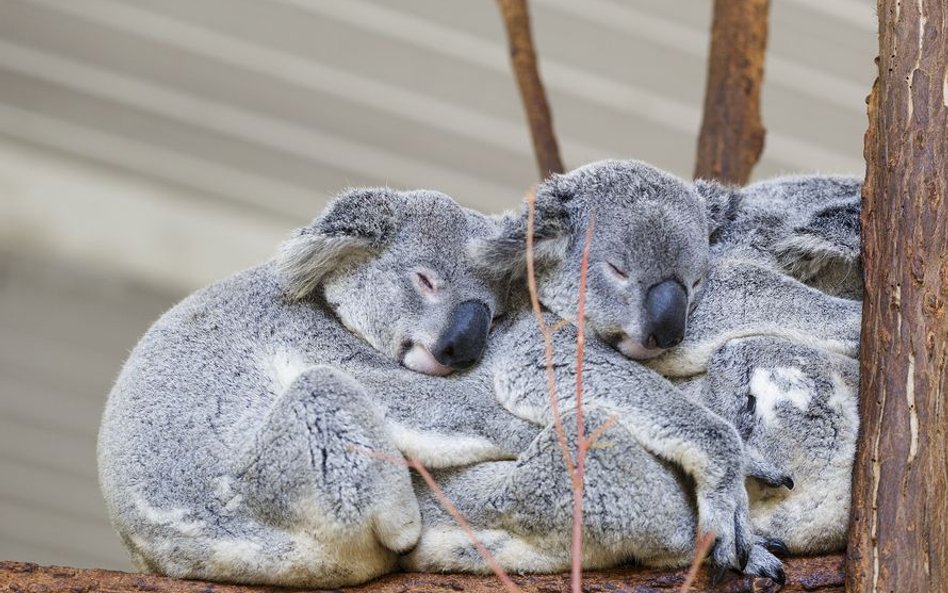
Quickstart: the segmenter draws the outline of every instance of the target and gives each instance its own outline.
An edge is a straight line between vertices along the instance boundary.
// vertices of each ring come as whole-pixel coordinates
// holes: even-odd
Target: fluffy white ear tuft
[[[393,238],[398,226],[395,203],[399,198],[398,193],[386,188],[354,189],[341,195],[328,205],[324,212],[309,225],[298,230],[295,235],[281,246],[277,258],[277,265],[287,278],[286,292],[288,297],[296,300],[303,299],[314,292],[323,278],[331,271],[346,261],[378,251]]]
[[[372,243],[364,238],[348,236],[328,236],[316,234],[309,234],[295,237],[283,243],[278,256],[278,268],[285,276],[287,281],[285,290],[287,297],[293,300],[301,300],[312,294],[317,288],[322,279],[342,262],[372,251]]]

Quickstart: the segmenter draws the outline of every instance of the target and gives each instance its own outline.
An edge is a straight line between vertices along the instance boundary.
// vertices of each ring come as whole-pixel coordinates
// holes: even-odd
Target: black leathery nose
[[[646,344],[651,347],[664,348],[670,348],[681,342],[684,337],[689,304],[686,290],[682,284],[676,280],[670,279],[654,284],[647,292],[645,302],[645,330]]]
[[[472,367],[481,357],[486,346],[491,319],[490,308],[484,303],[475,299],[459,303],[451,312],[447,325],[434,346],[432,354],[439,363],[456,370],[462,370]]]

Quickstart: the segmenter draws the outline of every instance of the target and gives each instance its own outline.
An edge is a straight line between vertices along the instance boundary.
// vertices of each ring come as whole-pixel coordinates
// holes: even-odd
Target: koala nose
[[[647,292],[645,302],[645,314],[644,335],[646,339],[646,346],[653,348],[670,348],[681,342],[684,336],[688,311],[688,301],[687,292],[682,284],[676,280],[670,279],[654,285]]]
[[[471,367],[479,360],[486,346],[491,319],[490,311],[487,305],[482,302],[473,300],[460,303],[452,310],[447,327],[442,333],[431,352],[435,359],[441,364],[457,370],[463,370]]]

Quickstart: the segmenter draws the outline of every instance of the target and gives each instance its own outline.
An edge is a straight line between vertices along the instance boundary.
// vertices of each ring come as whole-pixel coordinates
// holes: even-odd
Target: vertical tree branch
[[[703,116],[697,151],[695,178],[714,179],[733,184],[746,184],[763,150],[765,131],[760,116],[760,98],[768,28],[769,0],[715,0]]]
[[[529,125],[541,181],[553,173],[562,173],[564,169],[560,156],[558,145],[553,128],[552,118],[545,92],[539,73],[534,49],[526,0],[497,0],[505,25],[512,64]]]
[[[861,351],[860,413],[862,424],[856,455],[847,565],[847,591],[948,591],[948,330],[948,213],[945,202],[948,192],[948,8],[942,0],[878,0],[880,44],[879,73],[869,98],[869,126],[865,138],[866,177],[863,193],[862,222],[865,281]]]

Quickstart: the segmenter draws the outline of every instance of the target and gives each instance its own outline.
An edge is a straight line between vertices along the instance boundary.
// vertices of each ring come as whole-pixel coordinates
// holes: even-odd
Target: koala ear
[[[858,197],[854,199],[827,205],[820,208],[810,216],[806,223],[794,229],[792,233],[775,245],[775,253],[781,266],[795,277],[807,279],[815,276],[832,264],[843,265],[855,269],[861,265],[860,236],[860,216],[861,204]]]
[[[281,245],[277,257],[277,267],[286,277],[286,294],[290,299],[300,300],[313,293],[325,275],[346,261],[379,251],[394,236],[397,226],[397,219],[393,202],[396,192],[385,188],[375,189],[356,189],[341,195],[328,205],[322,214],[309,225],[298,230],[295,235]]]
[[[537,188],[534,206],[533,251],[534,261],[538,267],[556,264],[566,256],[571,240],[571,226],[567,204],[572,198],[571,188],[562,181],[563,175],[555,175]],[[495,236],[474,242],[469,251],[478,266],[496,277],[513,281],[526,278],[527,245],[526,245],[529,204],[525,203],[519,213],[510,213],[500,218],[499,229]]]
[[[726,186],[712,180],[706,180],[698,179],[694,184],[697,193],[705,200],[709,226],[708,230],[709,236],[713,234],[726,223],[734,219],[739,209],[741,202],[740,188]]]

